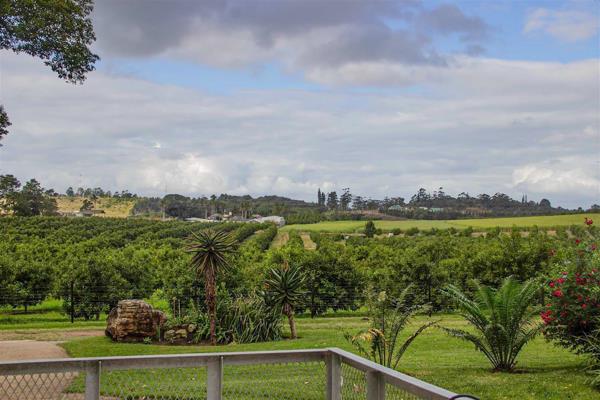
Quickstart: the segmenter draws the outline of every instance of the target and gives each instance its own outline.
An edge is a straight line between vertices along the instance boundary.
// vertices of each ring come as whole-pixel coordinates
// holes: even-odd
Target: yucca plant
[[[228,256],[235,250],[235,241],[231,238],[229,234],[223,231],[211,229],[206,229],[197,233],[192,233],[189,239],[189,244],[186,251],[193,253],[191,264],[197,279],[202,275],[204,277],[205,289],[205,298],[210,327],[210,340],[212,345],[216,345],[217,341],[216,334],[216,282],[217,274],[229,267]]]
[[[369,314],[371,321],[371,328],[353,335],[346,332],[344,336],[357,350],[360,354],[386,367],[396,369],[400,360],[413,341],[425,330],[437,323],[433,320],[422,325],[416,330],[400,345],[399,336],[417,312],[425,310],[425,306],[411,306],[407,304],[406,298],[411,289],[410,286],[403,290],[399,297],[395,299],[389,299],[385,291],[376,294],[371,293],[369,299]]]
[[[470,342],[487,357],[495,371],[512,371],[517,363],[517,357],[522,348],[540,332],[542,324],[535,322],[539,317],[537,308],[533,306],[536,296],[539,292],[539,285],[535,280],[530,280],[522,284],[512,277],[507,277],[498,289],[476,283],[475,299],[471,299],[456,286],[448,285],[443,291],[457,302],[461,315],[474,327],[477,333],[473,333],[458,329],[443,328],[448,334]]]
[[[279,309],[288,319],[292,339],[297,339],[297,334],[294,316],[294,308],[301,302],[302,297],[305,293],[304,288],[304,276],[298,267],[290,267],[287,263],[279,268],[271,268],[265,281],[266,296],[270,305]]]

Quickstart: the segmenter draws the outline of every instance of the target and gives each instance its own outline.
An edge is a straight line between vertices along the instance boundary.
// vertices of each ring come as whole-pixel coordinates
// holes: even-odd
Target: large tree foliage
[[[8,134],[8,128],[11,124],[11,123],[5,110],[3,105],[0,105],[0,139],[1,141],[2,137]]]
[[[43,60],[45,65],[49,66],[60,78],[72,83],[80,83],[84,81],[86,74],[94,69],[94,64],[100,58],[88,48],[95,39],[92,22],[89,16],[93,8],[93,0],[2,0],[0,4],[0,49],[9,50],[19,53],[25,53]],[[0,139],[7,134],[7,128],[10,124],[4,108],[0,106]]]
[[[31,178],[21,189],[21,183],[12,175],[0,175],[0,209],[5,213],[11,213],[18,216],[52,215],[56,213],[57,209],[56,199],[49,195],[49,191],[44,189],[37,180]]]

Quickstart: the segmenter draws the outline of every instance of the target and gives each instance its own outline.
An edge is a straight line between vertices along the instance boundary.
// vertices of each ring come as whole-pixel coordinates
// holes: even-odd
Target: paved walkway
[[[64,394],[65,390],[70,384],[75,376],[74,373],[58,374],[42,374],[4,377],[0,376],[0,399],[5,400],[29,399],[40,400],[61,400],[70,398]],[[17,361],[37,359],[62,358],[68,357],[66,351],[55,342],[49,342],[30,340],[9,340],[5,341],[0,341],[0,362],[5,361]]]
[[[32,340],[9,340],[5,341],[0,341],[0,361],[15,361],[37,359],[60,358],[64,358],[68,357],[66,351],[55,342],[40,341]]]

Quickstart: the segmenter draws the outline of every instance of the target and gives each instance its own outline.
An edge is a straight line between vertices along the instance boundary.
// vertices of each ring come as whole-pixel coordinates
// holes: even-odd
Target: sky
[[[157,196],[173,193],[195,196],[225,193],[258,195],[276,194],[315,202],[317,189],[328,191],[349,187],[354,194],[375,198],[400,196],[408,198],[421,187],[455,195],[503,192],[519,199],[526,193],[530,200],[550,199],[552,204],[572,208],[600,202],[600,3],[596,1],[475,1],[241,0],[168,1],[98,0],[92,17],[97,38],[92,49],[102,58],[82,86],[63,82],[37,58],[0,50],[0,96],[13,124],[0,149],[0,174],[12,173],[23,181],[33,177],[62,193],[68,186],[99,187]]]

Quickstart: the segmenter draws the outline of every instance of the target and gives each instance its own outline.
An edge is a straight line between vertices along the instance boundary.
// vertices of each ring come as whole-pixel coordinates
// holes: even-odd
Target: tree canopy
[[[85,79],[87,73],[95,69],[94,64],[100,57],[90,51],[89,47],[96,38],[93,29],[92,22],[89,16],[93,9],[93,0],[64,0],[58,1],[36,0],[5,0],[0,3],[0,49],[10,50],[16,53],[25,53],[39,58],[57,74],[59,78],[71,83],[82,83]],[[0,105],[0,139],[8,133],[7,128],[10,124],[4,108]]]

